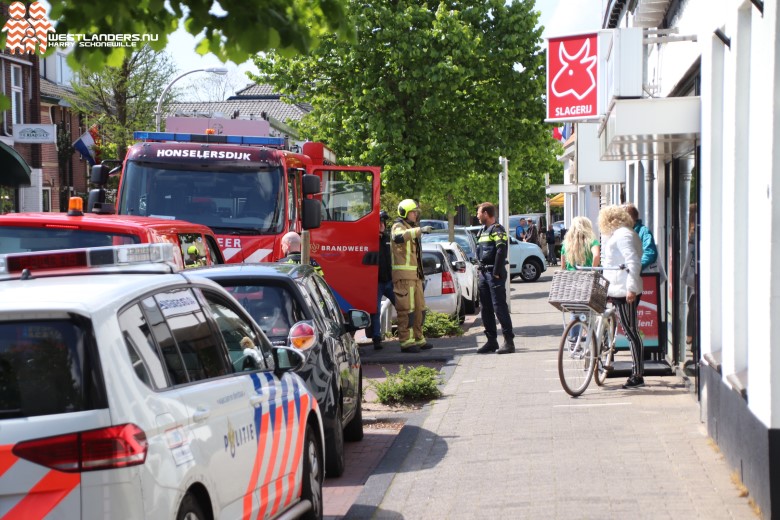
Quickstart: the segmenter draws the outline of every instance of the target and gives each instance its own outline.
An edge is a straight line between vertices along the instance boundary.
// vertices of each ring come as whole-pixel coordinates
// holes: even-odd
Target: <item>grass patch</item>
[[[438,371],[429,367],[421,366],[407,369],[402,365],[397,374],[391,374],[383,368],[386,377],[385,381],[373,381],[369,383],[376,394],[379,402],[385,405],[391,405],[439,398],[442,394],[438,387],[440,376]]]

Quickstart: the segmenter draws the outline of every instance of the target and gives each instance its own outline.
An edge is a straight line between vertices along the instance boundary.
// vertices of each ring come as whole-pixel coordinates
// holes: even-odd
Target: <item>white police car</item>
[[[294,348],[282,357],[238,303],[222,288],[206,279],[190,280],[175,270],[170,244],[141,245],[0,256],[0,278],[17,278],[0,282],[0,518],[142,518],[169,519],[322,517],[323,435],[318,405],[292,367],[279,367],[282,358],[303,362]]]

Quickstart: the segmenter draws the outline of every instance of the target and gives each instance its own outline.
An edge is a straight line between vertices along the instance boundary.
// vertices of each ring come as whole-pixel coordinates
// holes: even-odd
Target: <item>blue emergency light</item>
[[[279,137],[241,136],[231,135],[198,134],[162,132],[136,131],[133,135],[135,140],[161,142],[167,141],[222,144],[251,145],[256,145],[283,148],[286,139]]]

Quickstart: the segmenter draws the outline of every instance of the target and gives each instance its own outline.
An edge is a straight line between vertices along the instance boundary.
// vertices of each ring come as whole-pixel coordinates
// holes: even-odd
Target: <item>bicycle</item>
[[[554,290],[551,290],[550,302],[562,311],[572,315],[562,334],[558,352],[558,372],[563,389],[574,398],[585,392],[593,377],[598,386],[602,386],[613,369],[617,321],[615,308],[606,298],[607,281],[600,276],[591,276],[586,285],[580,283],[580,293],[572,296],[571,292],[555,301]],[[580,271],[600,272],[606,270],[627,269],[624,265],[617,267],[576,267],[577,271],[568,271],[568,275],[561,275],[560,284],[567,283],[562,280],[566,276],[573,279],[573,273]]]

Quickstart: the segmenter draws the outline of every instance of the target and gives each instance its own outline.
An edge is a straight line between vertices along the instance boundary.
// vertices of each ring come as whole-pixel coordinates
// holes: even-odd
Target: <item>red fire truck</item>
[[[365,253],[377,250],[380,201],[380,169],[376,167],[335,166],[333,153],[321,143],[305,143],[301,154],[285,150],[284,139],[268,137],[160,132],[135,132],[134,136],[139,142],[131,146],[122,165],[116,212],[121,215],[151,216],[189,221],[209,226],[216,235],[227,263],[277,261],[281,256],[280,239],[287,232],[311,229],[311,255],[322,267],[326,279],[343,309],[358,308],[374,313],[376,307],[377,267],[362,265]],[[91,193],[88,208],[92,212],[114,212],[113,207],[106,205],[102,188]],[[109,163],[93,167],[92,183],[104,186],[110,173],[119,173],[120,167],[111,170]]]

